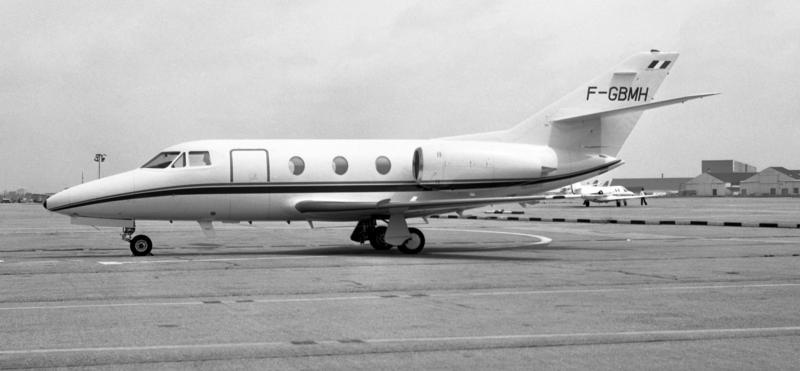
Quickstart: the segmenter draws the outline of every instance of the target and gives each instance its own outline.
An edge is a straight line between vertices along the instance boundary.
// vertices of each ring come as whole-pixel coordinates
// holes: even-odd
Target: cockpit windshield
[[[182,153],[180,152],[162,152],[146,163],[142,168],[167,168],[175,159],[177,157]]]

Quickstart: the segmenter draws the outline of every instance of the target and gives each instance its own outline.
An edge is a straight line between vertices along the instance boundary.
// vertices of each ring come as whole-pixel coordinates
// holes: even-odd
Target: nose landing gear
[[[135,232],[135,228],[124,227],[121,236],[123,240],[129,242],[131,251],[134,256],[143,256],[150,255],[153,245],[151,239],[144,235],[139,235],[132,237],[133,233]]]

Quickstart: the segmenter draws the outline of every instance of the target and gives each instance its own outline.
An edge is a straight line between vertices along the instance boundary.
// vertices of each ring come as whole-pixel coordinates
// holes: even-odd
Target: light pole
[[[94,160],[94,161],[98,163],[98,180],[101,176],[101,163],[105,161],[106,157],[106,154],[100,153],[99,153],[95,155]]]

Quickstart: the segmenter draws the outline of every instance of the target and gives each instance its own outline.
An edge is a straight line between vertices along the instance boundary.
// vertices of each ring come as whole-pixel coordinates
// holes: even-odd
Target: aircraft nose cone
[[[69,203],[71,190],[68,189],[57,193],[50,196],[43,202],[43,206],[49,211],[60,212],[59,209]]]

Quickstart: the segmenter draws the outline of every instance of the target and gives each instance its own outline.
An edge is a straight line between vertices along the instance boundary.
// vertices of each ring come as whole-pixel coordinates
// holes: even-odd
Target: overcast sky
[[[654,48],[682,53],[678,61],[656,97],[660,98],[718,90],[723,95],[646,112],[620,154],[628,163],[611,174],[615,177],[696,176],[702,159],[735,159],[763,168],[776,165],[800,169],[800,1],[398,1],[66,1],[0,1],[0,188],[52,192],[80,182],[83,171],[87,180],[96,178],[95,152],[107,153],[104,176],[138,167],[164,147],[188,140],[221,138],[429,138],[508,128],[634,53]]]

